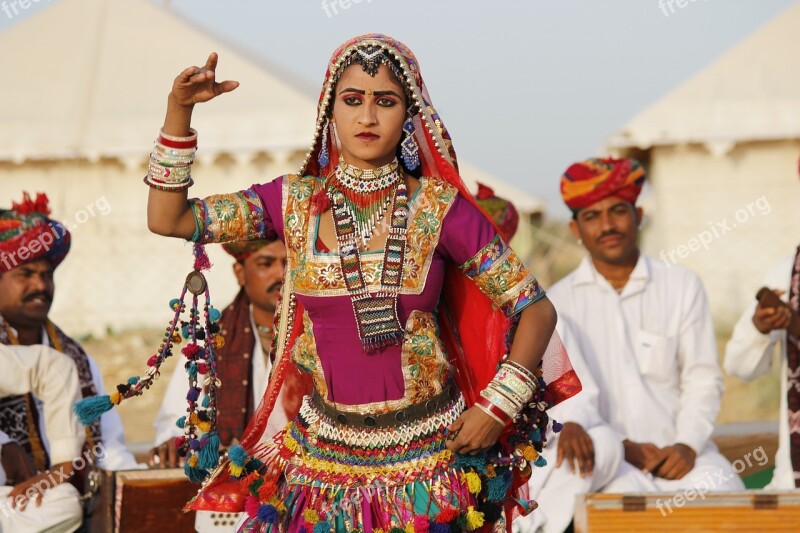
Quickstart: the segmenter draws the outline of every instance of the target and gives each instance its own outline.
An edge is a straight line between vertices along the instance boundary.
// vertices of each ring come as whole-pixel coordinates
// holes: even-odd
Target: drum
[[[195,533],[195,512],[185,513],[181,509],[196,493],[200,486],[189,482],[181,468],[159,469],[106,472],[91,521],[91,531],[100,531],[120,533],[155,531],[163,531],[167,530],[171,533]]]
[[[777,532],[796,531],[800,522],[800,492],[783,492],[749,491],[729,493],[700,493],[694,489],[676,493],[636,495],[606,494],[586,494],[578,496],[574,521],[575,533],[598,533],[627,531],[646,532],[684,532],[701,533],[732,532]]]

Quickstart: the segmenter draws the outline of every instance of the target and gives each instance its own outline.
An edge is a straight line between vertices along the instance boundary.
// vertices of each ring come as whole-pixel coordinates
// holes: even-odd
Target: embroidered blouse
[[[340,410],[379,413],[404,408],[439,394],[453,370],[438,334],[436,312],[442,290],[446,262],[455,263],[509,318],[543,297],[545,292],[486,218],[450,185],[433,178],[421,178],[420,186],[410,199],[406,250],[401,288],[398,300],[398,313],[405,330],[403,343],[366,354],[362,348],[349,294],[346,287],[338,254],[321,252],[317,245],[320,215],[311,215],[311,197],[323,187],[323,180],[312,176],[286,175],[268,183],[235,193],[190,200],[197,226],[194,240],[204,243],[279,238],[287,246],[288,270],[295,296],[304,309],[303,317],[304,332],[293,346],[292,359],[303,370],[312,374],[316,391]],[[361,253],[361,258],[366,284],[374,294],[379,290],[384,255],[382,251]]]

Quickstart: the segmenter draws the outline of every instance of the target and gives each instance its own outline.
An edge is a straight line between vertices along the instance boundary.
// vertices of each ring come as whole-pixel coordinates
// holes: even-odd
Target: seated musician
[[[46,194],[38,194],[34,201],[26,192],[21,203],[14,203],[10,209],[0,209],[0,345],[47,345],[71,358],[77,371],[82,398],[105,394],[101,373],[97,363],[87,355],[79,343],[67,335],[48,318],[55,291],[54,272],[69,253],[71,241],[70,233],[64,225],[49,218],[50,211]],[[52,466],[51,442],[41,421],[39,399],[32,393],[7,396],[0,400],[0,430],[21,447],[37,471],[44,471]],[[121,470],[138,468],[137,462],[125,445],[123,427],[118,413],[113,410],[102,415],[100,419],[86,428],[86,446],[89,451],[102,451],[94,458],[96,466],[105,470]],[[83,493],[91,491],[88,480],[92,467],[82,469],[73,481]]]
[[[642,254],[636,243],[644,210],[635,205],[646,176],[640,164],[630,159],[593,159],[570,166],[560,181],[563,198],[573,214],[570,229],[589,254],[576,269],[548,291],[559,315],[558,329],[583,386],[583,391],[552,410],[551,415],[565,426],[544,452],[549,465],[536,473],[530,485],[540,510],[513,523],[518,531],[563,532],[570,524],[577,494],[601,491],[611,493],[674,492],[704,485],[712,491],[743,490],[742,482],[710,439],[720,405],[722,378],[717,357],[716,339],[703,284],[695,274],[681,266],[655,260]]]

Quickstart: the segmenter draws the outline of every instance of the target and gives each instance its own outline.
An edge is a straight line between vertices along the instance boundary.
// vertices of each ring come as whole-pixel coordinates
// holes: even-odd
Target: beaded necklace
[[[406,242],[408,211],[408,198],[407,187],[398,177],[396,160],[390,172],[397,174],[398,178],[393,178],[389,181],[386,205],[391,205],[390,230],[385,244],[384,259],[379,292],[374,296],[369,293],[362,270],[358,240],[364,238],[354,219],[352,206],[359,201],[353,194],[348,195],[339,185],[341,181],[330,181],[326,190],[331,203],[341,267],[352,303],[362,345],[365,351],[371,351],[402,343],[403,331],[397,312],[397,300],[401,284]],[[384,179],[387,174],[379,173]],[[385,200],[380,200],[381,206]]]
[[[365,250],[369,241],[390,204],[396,186],[401,180],[397,159],[388,164],[373,170],[365,170],[347,164],[341,155],[334,175],[329,178],[328,188],[333,187],[343,195],[343,206],[352,220],[358,237]]]

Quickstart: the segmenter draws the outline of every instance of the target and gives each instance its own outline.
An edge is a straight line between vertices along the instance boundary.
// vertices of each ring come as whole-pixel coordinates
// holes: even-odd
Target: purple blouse
[[[411,198],[402,286],[398,300],[398,315],[405,328],[404,343],[368,353],[363,350],[350,298],[343,280],[338,255],[322,253],[315,248],[319,215],[310,214],[310,197],[323,183],[317,178],[288,175],[233,195],[224,195],[193,202],[202,242],[219,242],[222,237],[281,239],[287,246],[288,270],[296,298],[305,310],[303,318],[308,330],[297,344],[293,358],[298,365],[314,375],[317,390],[340,408],[359,405],[373,411],[393,410],[437,394],[451,369],[438,334],[435,313],[442,291],[446,261],[457,265],[510,316],[542,297],[545,293],[503,241],[487,218],[452,187],[433,178],[421,178],[419,190]],[[373,294],[377,291],[384,252],[362,253],[361,260],[367,284]],[[236,210],[236,219],[225,218]]]

